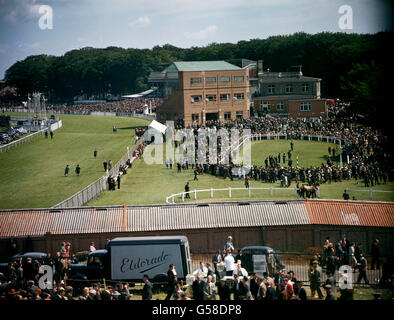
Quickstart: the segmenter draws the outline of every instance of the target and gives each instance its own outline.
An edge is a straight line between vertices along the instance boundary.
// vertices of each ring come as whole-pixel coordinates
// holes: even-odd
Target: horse
[[[317,197],[317,192],[319,188],[319,182],[318,184],[317,182],[312,185],[311,186],[303,184],[300,187],[298,183],[297,182],[297,187],[299,196],[305,198],[305,197],[310,198],[310,197],[315,198]]]

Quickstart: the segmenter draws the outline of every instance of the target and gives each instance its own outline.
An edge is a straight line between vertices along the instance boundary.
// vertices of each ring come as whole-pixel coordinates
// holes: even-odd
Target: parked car
[[[240,252],[240,258],[242,266],[244,267],[249,274],[256,272],[261,275],[264,272],[268,272],[269,276],[273,276],[277,271],[286,269],[284,265],[283,265],[274,249],[264,246],[248,246],[242,248]]]

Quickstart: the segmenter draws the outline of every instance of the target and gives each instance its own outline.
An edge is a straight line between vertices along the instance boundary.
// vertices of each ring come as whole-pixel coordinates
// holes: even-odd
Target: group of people
[[[83,113],[88,114],[91,112],[105,112],[128,113],[143,113],[144,109],[148,106],[152,109],[152,112],[155,112],[157,106],[160,106],[163,102],[163,98],[134,98],[132,99],[122,100],[116,101],[97,103],[88,103],[90,104],[82,103],[75,103],[71,105],[64,104],[54,105],[50,105],[46,107],[48,112],[78,113],[79,114]]]
[[[66,176],[69,176],[70,172],[70,166],[68,163],[65,168],[64,175],[64,176],[68,177]],[[77,176],[79,176],[81,172],[81,168],[79,164],[77,164],[77,166],[75,168],[75,172]]]
[[[221,129],[237,129],[241,132],[245,129],[250,129],[253,134],[287,134],[290,140],[290,147],[288,151],[267,157],[264,161],[264,165],[245,166],[233,164],[231,154],[231,144],[222,154],[220,138],[218,141],[218,153],[216,159],[209,159],[209,152],[206,152],[206,164],[198,163],[202,156],[196,152],[195,159],[182,158],[177,164],[178,171],[186,170],[190,167],[199,174],[208,173],[226,179],[236,177],[243,180],[247,176],[252,180],[273,183],[279,180],[282,187],[289,187],[292,181],[305,183],[309,185],[335,182],[353,179],[357,185],[360,180],[364,182],[365,188],[379,184],[386,184],[390,177],[391,171],[391,153],[389,149],[388,138],[378,131],[358,124],[353,117],[347,115],[345,104],[337,104],[329,108],[328,117],[315,119],[273,117],[268,115],[264,117],[252,117],[248,119],[239,119],[225,122],[209,121],[203,126],[196,125],[192,127],[196,139],[195,146],[198,147],[198,133],[201,128],[210,131],[217,131]],[[330,136],[342,140],[341,149],[337,153],[335,148],[329,147],[326,163],[321,163],[320,167],[299,167],[299,158],[293,159],[292,155],[296,138],[300,139],[302,135],[315,135]],[[343,167],[338,166],[338,156],[342,151]],[[224,155],[229,155],[229,164],[225,164],[221,161]],[[167,159],[167,168],[172,163],[173,159]],[[189,146],[181,146],[185,149]]]

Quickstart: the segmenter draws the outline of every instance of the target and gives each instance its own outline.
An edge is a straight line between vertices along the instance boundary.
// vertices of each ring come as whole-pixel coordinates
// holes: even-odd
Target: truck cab
[[[88,254],[87,263],[69,264],[68,269],[68,275],[69,279],[74,280],[78,279],[79,280],[85,279],[94,280],[103,279],[106,275],[106,266],[108,258],[108,251],[104,249],[100,250],[97,250]]]

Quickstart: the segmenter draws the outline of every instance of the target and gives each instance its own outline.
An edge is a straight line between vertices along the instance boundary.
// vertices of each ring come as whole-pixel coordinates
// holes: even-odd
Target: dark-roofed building
[[[290,201],[264,201],[142,206],[89,207],[62,209],[57,210],[45,209],[0,210],[0,258],[4,260],[8,250],[9,241],[12,237],[17,241],[20,253],[24,251],[25,240],[29,237],[33,245],[32,251],[48,252],[55,253],[61,241],[70,241],[74,252],[87,250],[91,241],[95,242],[97,248],[104,248],[107,239],[123,236],[182,235],[188,236],[192,253],[207,253],[222,248],[228,235],[233,235],[235,248],[253,245],[266,245],[283,252],[301,252],[310,247],[322,247],[326,237],[330,237],[335,242],[345,234],[351,241],[363,243],[367,252],[373,240],[378,237],[381,241],[383,255],[391,254],[394,250],[394,204],[382,202],[323,200],[294,200]]]
[[[292,117],[294,118],[303,117],[310,118],[325,117],[327,113],[326,99],[321,99],[321,79],[302,75],[301,66],[297,72],[272,72],[262,71],[262,65],[260,65],[258,76],[259,80],[259,84],[257,92],[254,96],[253,101],[253,112],[258,115],[267,114]]]

